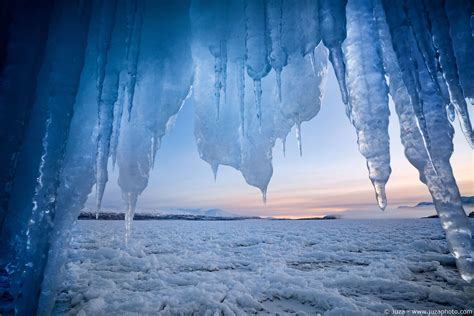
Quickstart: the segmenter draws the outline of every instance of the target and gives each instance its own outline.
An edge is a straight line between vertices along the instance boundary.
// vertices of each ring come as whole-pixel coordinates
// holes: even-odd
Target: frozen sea
[[[238,221],[138,221],[133,223],[133,237],[126,249],[123,243],[124,225],[123,221],[79,221],[71,248],[65,276],[55,307],[55,314],[82,315],[226,315],[268,314],[327,315],[379,315],[394,310],[437,310],[474,308],[474,286],[464,282],[456,272],[454,260],[448,252],[445,237],[437,219],[414,220],[357,220],[301,221],[250,220]]]

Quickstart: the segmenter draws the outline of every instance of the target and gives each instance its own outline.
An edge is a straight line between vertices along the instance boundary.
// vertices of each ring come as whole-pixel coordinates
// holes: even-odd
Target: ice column
[[[346,79],[351,109],[349,118],[356,129],[360,153],[366,158],[369,177],[374,187],[379,207],[384,210],[387,204],[385,192],[385,185],[391,173],[390,162],[388,126],[389,119],[388,96],[388,90],[385,82],[383,65],[378,46],[377,28],[373,16],[373,8],[371,0],[349,0],[346,8],[347,16],[347,37],[343,47],[346,70]]]
[[[9,208],[11,216],[6,218],[4,228],[8,227],[14,231],[5,241],[10,248],[9,250],[14,264],[9,267],[13,294],[15,298],[15,312],[20,315],[32,314],[36,309],[38,296],[42,279],[56,207],[56,199],[61,167],[64,156],[77,89],[82,68],[91,3],[87,1],[72,1],[56,4],[53,10],[43,64],[39,74],[35,100],[26,138],[18,162],[18,171],[13,185]]]
[[[446,81],[447,86],[452,103],[457,113],[461,128],[469,144],[474,148],[474,133],[473,133],[466,101],[459,81],[458,70],[452,44],[452,41],[449,32],[449,22],[443,5],[445,1],[439,0],[425,1],[430,22],[433,41],[439,57],[439,61],[443,76]]]
[[[118,183],[122,191],[122,197],[125,204],[126,218],[126,223],[125,241],[127,242],[131,233],[131,227],[138,197],[146,187],[148,183],[149,173],[153,164],[153,160],[162,138],[171,127],[175,117],[189,94],[193,72],[190,48],[190,32],[188,15],[189,3],[185,1],[175,2],[158,2],[150,1],[145,4],[147,9],[143,11],[143,26],[140,33],[135,35],[140,39],[139,43],[135,43],[140,52],[140,59],[138,60],[135,86],[130,120],[122,118],[120,138],[117,150],[117,161],[119,169],[119,176]],[[133,98],[131,94],[127,93],[125,99]],[[161,30],[158,34],[157,29]]]
[[[433,157],[429,156],[425,149],[422,135],[418,127],[412,99],[404,82],[402,72],[395,56],[393,41],[385,21],[385,16],[379,1],[374,0],[377,23],[379,27],[380,43],[383,54],[384,65],[390,82],[389,87],[391,95],[395,104],[400,123],[401,139],[405,149],[405,154],[410,163],[418,169],[421,181],[426,184],[431,194],[443,228],[446,234],[449,248],[455,259],[462,278],[470,283],[474,276],[474,266],[471,233],[471,227],[461,203],[460,194],[453,175],[449,160],[453,150],[452,138],[453,130],[445,114],[442,97],[438,93],[434,84],[431,79],[427,69],[421,69],[419,73],[423,96],[429,106],[426,111],[427,125],[435,136],[433,144]],[[438,171],[434,169],[431,159],[435,159]],[[413,56],[421,62],[421,54]]]
[[[100,2],[96,1],[93,6],[85,56],[85,60],[74,108],[74,115],[72,119],[60,180],[60,185],[57,192],[56,212],[54,218],[54,226],[51,233],[49,254],[46,264],[37,314],[42,315],[50,315],[56,299],[58,285],[64,274],[63,266],[66,261],[69,248],[69,243],[72,236],[71,227],[76,224],[78,215],[83,208],[95,182],[95,164],[97,140],[97,103],[90,100],[95,100],[97,91],[95,81],[96,77],[97,41],[99,30]]]
[[[116,5],[117,9],[112,11],[113,4],[116,0],[104,0],[102,13],[102,17],[107,23],[101,24],[101,35],[99,38],[99,49],[98,60],[104,65],[98,67],[98,128],[99,132],[97,142],[96,173],[96,187],[97,211],[100,210],[102,199],[108,179],[108,164],[113,127],[114,117],[114,107],[123,105],[118,102],[119,84],[120,74],[125,64],[126,40],[126,1],[121,1]],[[106,44],[106,54],[102,48],[102,40],[106,41],[109,40]],[[102,33],[111,34],[103,40]],[[108,20],[115,19],[115,24]],[[115,11],[116,15],[108,16]]]

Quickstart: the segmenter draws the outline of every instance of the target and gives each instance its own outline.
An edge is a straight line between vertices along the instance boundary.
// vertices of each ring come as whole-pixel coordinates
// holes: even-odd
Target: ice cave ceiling
[[[429,189],[462,277],[469,282],[474,276],[474,268],[471,227],[464,212],[449,160],[453,150],[453,124],[459,124],[468,143],[473,147],[474,139],[468,108],[474,104],[474,4],[468,0],[191,0],[56,0],[19,0],[0,2],[0,147],[0,223],[2,238],[2,266],[8,276],[9,292],[20,315],[35,310],[47,314],[50,308],[55,278],[42,279],[44,274],[53,272],[62,262],[70,228],[95,185],[98,209],[108,180],[108,160],[119,168],[119,184],[127,208],[126,221],[128,235],[137,199],[147,185],[160,143],[187,98],[194,99],[195,137],[200,156],[217,172],[219,165],[228,165],[240,171],[247,183],[260,189],[264,200],[272,174],[272,149],[277,139],[284,141],[293,126],[301,137],[301,123],[315,117],[320,109],[325,77],[330,63],[336,75],[347,115],[356,132],[360,152],[365,158],[378,205],[383,210],[387,203],[385,187],[391,173],[388,128],[389,118],[399,120],[406,158],[420,172],[420,179]],[[397,111],[390,116],[388,104],[390,96]]]

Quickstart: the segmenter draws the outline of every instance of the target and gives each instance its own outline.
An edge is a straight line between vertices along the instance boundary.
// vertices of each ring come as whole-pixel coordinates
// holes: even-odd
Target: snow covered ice
[[[248,184],[260,190],[265,203],[273,172],[272,155],[276,141],[284,143],[292,128],[296,128],[300,155],[317,135],[305,135],[304,124],[320,113],[327,71],[334,71],[349,121],[354,127],[360,152],[366,161],[368,176],[374,188],[375,202],[383,211],[390,202],[385,189],[391,175],[389,121],[398,120],[406,158],[416,169],[432,197],[460,276],[468,283],[474,280],[474,257],[471,226],[463,208],[450,162],[453,151],[453,124],[459,124],[469,146],[474,145],[472,125],[469,115],[474,102],[474,72],[473,3],[469,0],[313,0],[186,0],[174,1],[134,0],[87,0],[53,1],[20,0],[0,2],[0,213],[2,298],[0,306],[8,312],[49,314],[60,277],[51,275],[63,265],[73,224],[91,192],[95,191],[97,213],[101,208],[111,166],[118,169],[121,192],[126,215],[126,240],[131,237],[133,216],[141,195],[147,187],[163,137],[171,130],[182,106],[190,99],[194,105],[194,133],[198,152],[217,178],[220,164],[239,170]],[[391,97],[397,112],[390,114],[388,104]]]
[[[290,221],[250,220],[221,222],[143,221],[135,222],[135,231],[127,250],[122,249],[122,223],[114,221],[108,225],[94,221],[81,221],[77,227],[77,235],[72,244],[64,280],[54,313],[71,315],[152,314],[244,315],[257,313],[263,315],[285,314],[312,315],[382,315],[386,309],[474,309],[474,290],[457,276],[454,259],[448,252],[442,230],[437,220],[380,220]]]

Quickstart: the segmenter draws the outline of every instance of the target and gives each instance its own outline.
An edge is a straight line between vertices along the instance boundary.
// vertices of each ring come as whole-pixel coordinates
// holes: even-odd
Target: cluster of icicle
[[[301,124],[319,113],[328,59],[332,63],[348,118],[355,128],[360,152],[366,158],[369,175],[381,210],[387,206],[385,187],[391,173],[388,128],[390,95],[396,107],[406,156],[430,191],[462,278],[470,282],[474,276],[473,250],[470,224],[464,212],[449,160],[453,150],[453,124],[456,117],[469,144],[473,146],[474,138],[467,105],[474,103],[474,46],[472,18],[473,4],[468,0],[225,0],[160,1],[146,0],[98,0],[44,1],[20,0],[14,5],[2,4],[1,53],[0,103],[2,125],[0,168],[1,192],[2,265],[9,278],[7,292],[12,293],[18,314],[27,314],[35,310],[48,315],[53,307],[59,267],[64,260],[71,227],[95,184],[98,211],[108,179],[109,167],[119,166],[119,182],[126,207],[126,235],[128,239],[138,197],[146,187],[162,138],[171,127],[181,107],[191,94],[195,111],[195,136],[201,158],[209,163],[216,177],[219,165],[227,165],[239,170],[247,183],[260,189],[265,202],[267,188],[272,175],[272,150],[278,138],[283,144],[292,127],[296,126],[299,148],[302,155]]]

